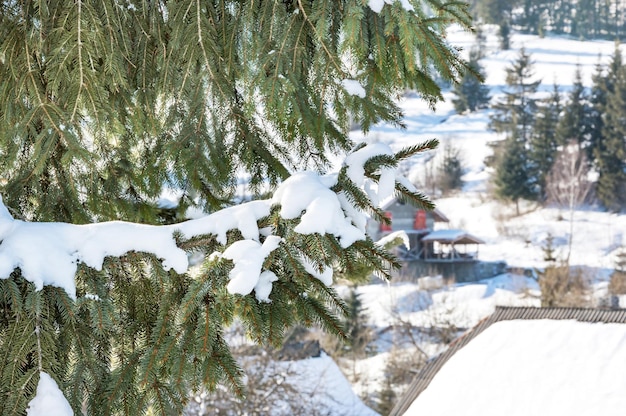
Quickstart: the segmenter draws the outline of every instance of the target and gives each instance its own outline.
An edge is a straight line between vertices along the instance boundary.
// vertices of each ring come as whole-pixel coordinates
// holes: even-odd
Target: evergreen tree
[[[500,48],[503,50],[509,50],[510,48],[510,42],[511,28],[509,22],[505,19],[500,25],[499,30],[500,44]]]
[[[606,208],[614,211],[618,211],[626,206],[626,67],[622,63],[621,53],[616,45],[616,50],[604,85],[607,89],[606,110],[603,114],[602,139],[602,145],[596,148],[596,161],[599,174],[597,186],[597,195],[599,199]]]
[[[584,86],[582,82],[582,75],[578,64],[572,89],[569,92],[567,101],[563,108],[563,114],[559,119],[556,133],[558,143],[562,145],[569,143],[573,140],[583,147],[590,147],[591,134],[592,126],[590,118],[592,111],[588,97]]]
[[[516,206],[516,214],[520,215],[519,203],[520,199],[534,199],[536,196],[535,181],[531,174],[531,168],[527,150],[524,143],[519,137],[514,134],[505,140],[502,150],[502,153],[497,163],[494,180],[496,196],[502,199],[514,202]]]
[[[599,62],[592,77],[592,86],[590,96],[590,111],[588,115],[589,125],[589,139],[587,147],[589,161],[597,168],[596,156],[604,146],[602,132],[604,124],[603,115],[606,109],[606,105],[609,82],[608,78],[604,74],[604,68]]]
[[[534,96],[540,83],[540,80],[532,80],[533,76],[532,62],[528,53],[522,48],[517,59],[507,69],[505,98],[493,106],[495,112],[491,119],[491,126],[496,132],[505,134],[507,138],[494,148],[494,155],[492,164],[496,170],[495,175],[496,195],[501,198],[514,201],[519,213],[519,199],[535,199],[538,194],[536,184],[536,180],[533,176],[532,165],[529,155],[530,139],[537,109],[537,100]]]
[[[496,132],[510,135],[514,132],[523,143],[528,143],[532,129],[537,108],[537,100],[534,96],[541,81],[531,79],[534,77],[532,57],[522,47],[516,60],[512,62],[510,66],[506,68],[506,83],[507,87],[504,91],[505,96],[504,100],[496,103],[493,107],[495,113],[491,119],[491,126]]]
[[[579,0],[576,5],[576,14],[573,16],[571,26],[571,33],[583,39],[593,38],[597,36],[598,32],[598,5],[597,7],[598,0]]]
[[[478,48],[474,48],[470,51],[469,64],[473,69],[473,72],[467,72],[458,84],[455,84],[453,91],[457,97],[453,102],[455,109],[459,114],[467,111],[472,112],[488,106],[490,100],[489,91],[489,87],[483,84],[482,80],[484,80],[485,74],[484,70],[479,62],[480,53]],[[475,76],[479,73],[480,77]]]
[[[432,104],[442,98],[435,77],[456,81],[470,68],[444,39],[448,24],[472,25],[464,3],[412,1],[413,11],[396,2],[378,7],[354,1],[173,1],[163,2],[79,0],[72,2],[0,1],[0,128],[1,192],[10,211],[24,220],[84,223],[124,220],[147,224],[179,223],[190,205],[243,220],[243,206],[237,217],[222,209],[231,205],[237,172],[247,172],[254,193],[279,184],[293,171],[305,168],[325,169],[328,151],[337,153],[353,147],[348,137],[349,122],[354,119],[365,131],[381,119],[401,125],[401,113],[393,99],[411,87]],[[0,352],[5,359],[0,364],[0,414],[23,414],[42,373],[50,373],[77,414],[180,414],[189,392],[223,383],[242,395],[241,371],[230,352],[222,329],[238,318],[255,342],[277,344],[289,325],[318,323],[333,334],[345,334],[338,315],[346,310],[343,300],[319,279],[328,266],[349,270],[354,264],[367,263],[382,276],[397,262],[368,238],[347,245],[331,233],[300,233],[297,226],[303,217],[283,216],[277,202],[266,216],[245,219],[250,227],[265,230],[250,237],[234,226],[222,235],[211,233],[190,237],[175,233],[175,248],[190,253],[223,253],[240,243],[281,242],[262,263],[272,286],[270,297],[229,291],[235,260],[207,255],[198,273],[192,274],[166,269],[156,254],[138,250],[105,258],[102,267],[92,267],[75,253],[67,254],[77,269],[75,298],[59,287],[47,285],[38,291],[27,273],[28,258],[3,263],[0,285]],[[329,189],[354,220],[359,209],[385,219],[345,165]],[[399,162],[436,144],[431,142],[392,154],[372,155],[362,167],[367,181],[383,181]],[[396,182],[395,193],[425,207],[433,206],[417,191]],[[180,193],[177,209],[164,209],[157,202],[165,189]],[[20,229],[0,203],[3,239]],[[45,272],[53,274],[64,258],[51,258]],[[123,223],[103,223],[103,227],[121,227]],[[29,222],[21,229],[44,225]]]
[[[557,125],[561,111],[560,95],[558,87],[555,83],[551,96],[541,103],[536,117],[529,142],[529,161],[531,168],[530,174],[537,188],[539,198],[543,200],[546,196],[546,178],[550,172],[554,162],[558,144],[557,141]]]
[[[460,149],[447,142],[443,148],[443,158],[440,165],[437,180],[438,185],[442,192],[445,194],[453,190],[461,189],[462,185],[462,181],[463,169],[460,152]]]
[[[364,356],[367,351],[368,345],[372,339],[372,334],[367,323],[367,316],[360,295],[353,285],[349,291],[348,296],[345,301],[347,311],[344,325],[347,337],[347,346],[354,359]]]

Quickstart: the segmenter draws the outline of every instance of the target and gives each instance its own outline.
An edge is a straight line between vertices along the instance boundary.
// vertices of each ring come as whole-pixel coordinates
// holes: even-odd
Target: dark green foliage
[[[537,187],[538,197],[543,200],[547,197],[546,188],[546,180],[554,163],[558,145],[557,136],[557,126],[561,111],[560,94],[556,85],[554,85],[553,92],[550,97],[540,103],[538,112],[535,119],[534,124],[529,142],[529,154],[531,169],[530,173]]]
[[[395,391],[393,386],[391,382],[391,377],[386,377],[384,383],[382,390],[379,393],[379,398],[378,402],[377,411],[382,415],[389,415],[398,399]]]
[[[457,97],[453,102],[455,109],[459,114],[467,111],[472,112],[488,106],[490,100],[489,91],[489,87],[483,84],[485,74],[483,69],[479,62],[479,58],[480,54],[478,49],[472,49],[470,56],[469,65],[473,68],[474,72],[480,75],[480,78],[469,72],[464,75],[460,83],[456,84],[453,91]]]
[[[594,160],[597,153],[603,148],[603,141],[602,132],[604,123],[603,114],[606,109],[608,79],[604,74],[604,68],[598,62],[595,72],[592,76],[593,82],[590,95],[590,100],[591,110],[589,115],[590,129],[590,133],[588,151],[589,159]]]
[[[259,228],[271,228],[273,235],[282,237],[281,245],[266,259],[264,268],[275,273],[280,279],[274,283],[269,303],[257,300],[253,295],[243,296],[230,294],[226,288],[232,263],[219,257],[208,257],[198,272],[182,275],[166,270],[154,255],[132,252],[120,258],[108,258],[100,272],[81,265],[76,276],[78,298],[75,302],[61,289],[50,287],[38,292],[16,272],[10,279],[0,279],[1,332],[0,352],[6,358],[0,371],[2,393],[7,399],[0,404],[1,414],[12,414],[25,408],[36,387],[40,369],[54,375],[74,409],[87,408],[92,415],[160,413],[164,414],[181,413],[190,392],[215,389],[218,384],[225,384],[237,395],[243,396],[242,371],[232,355],[224,337],[225,328],[236,320],[242,324],[249,338],[257,343],[278,346],[284,338],[285,331],[295,324],[318,325],[328,332],[349,339],[360,339],[360,329],[346,324],[340,316],[350,314],[350,307],[335,292],[306,270],[301,260],[307,257],[318,269],[335,266],[344,278],[352,276],[356,268],[365,268],[381,276],[389,278],[389,270],[399,266],[395,258],[368,238],[344,248],[334,235],[303,235],[294,231],[298,220],[280,218],[280,208],[275,206],[270,215],[259,222]],[[180,246],[192,251],[210,253],[224,249],[213,236],[197,237],[188,241],[178,234],[177,239]],[[343,173],[334,189],[373,212],[374,207],[363,198],[361,191]],[[365,174],[376,181],[382,166],[396,165],[401,157],[372,157],[365,165]],[[397,183],[398,195],[430,205],[420,195]],[[437,143],[404,150],[400,156],[407,159]],[[227,246],[241,239],[240,232],[228,233]]]
[[[497,103],[492,107],[496,110],[496,114],[492,117],[491,126],[496,132],[510,134],[515,129],[518,136],[524,143],[528,142],[530,135],[537,107],[536,100],[534,96],[542,80],[534,80],[533,63],[530,55],[526,52],[525,48],[521,48],[517,57],[506,70],[506,80],[507,87],[504,91],[506,98],[502,101]]]
[[[599,175],[597,186],[597,197],[606,208],[613,211],[618,211],[626,206],[626,75],[626,66],[623,66],[621,52],[616,44],[616,49],[606,77],[601,82],[600,87],[606,94],[606,103],[603,107],[602,117],[601,140],[594,148],[597,167]]]
[[[589,97],[582,82],[582,76],[580,66],[577,66],[573,86],[568,95],[567,100],[564,106],[562,115],[559,119],[556,133],[558,144],[563,145],[574,141],[584,147],[590,147],[590,143],[592,131],[592,125],[591,118],[592,110]]]
[[[533,200],[536,196],[535,179],[530,175],[531,170],[527,152],[523,142],[513,136],[506,139],[503,145],[502,152],[497,165],[494,180],[496,196],[502,199],[515,202],[517,215],[519,215],[519,199]]]
[[[499,31],[500,43],[500,48],[503,50],[509,50],[510,48],[510,42],[511,28],[509,22],[505,19],[500,25]]]
[[[554,241],[554,237],[550,232],[546,238],[545,244],[542,246],[543,256],[543,260],[549,263],[554,264],[557,260],[555,254]]]
[[[478,18],[486,23],[498,24],[503,28],[509,25],[522,32],[543,35],[547,33],[564,34],[572,35],[582,39],[626,39],[626,22],[623,2],[619,0],[472,0],[471,4],[474,12]]]
[[[2,176],[7,183],[1,189],[8,205],[29,219],[77,222],[117,219],[156,223],[154,204],[165,184],[183,191],[181,210],[196,203],[215,210],[227,204],[234,190],[234,173],[238,168],[249,172],[252,189],[276,183],[301,166],[324,167],[326,151],[348,150],[351,146],[346,133],[350,119],[366,129],[379,120],[400,124],[400,111],[393,99],[407,88],[415,89],[432,104],[442,97],[434,78],[458,80],[468,67],[442,38],[443,29],[454,20],[469,28],[467,6],[458,2],[428,2],[409,14],[397,3],[385,6],[380,14],[356,1],[284,2],[169,1],[165,3],[133,2],[124,7],[113,1],[88,1],[43,3],[29,0],[0,2],[0,116]],[[365,98],[350,95],[341,85],[342,79],[358,79],[368,93]],[[344,65],[345,54],[350,54],[350,68]]]
[[[532,172],[533,166],[529,153],[530,143],[537,107],[537,100],[534,96],[540,83],[540,80],[533,80],[533,70],[530,56],[523,47],[519,53],[518,57],[506,70],[507,74],[506,79],[507,87],[504,100],[493,105],[495,112],[491,119],[491,126],[495,131],[506,135],[506,139],[494,147],[494,155],[492,163],[496,170],[494,179],[496,195],[500,198],[513,201],[518,205],[519,199],[534,199],[538,196],[537,179]]]

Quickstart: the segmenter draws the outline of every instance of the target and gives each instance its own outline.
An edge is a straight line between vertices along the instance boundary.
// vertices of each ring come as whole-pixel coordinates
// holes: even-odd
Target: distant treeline
[[[548,32],[558,34],[568,34],[583,39],[626,39],[626,0],[469,0],[476,20],[480,22],[498,24],[506,35],[511,27],[522,32],[543,35]]]

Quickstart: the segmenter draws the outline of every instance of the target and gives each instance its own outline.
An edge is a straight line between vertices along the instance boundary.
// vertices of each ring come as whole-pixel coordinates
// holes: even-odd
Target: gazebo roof
[[[462,230],[456,229],[447,229],[441,230],[434,231],[425,236],[421,241],[428,242],[436,242],[446,244],[482,244],[485,242],[479,238],[472,235]]]

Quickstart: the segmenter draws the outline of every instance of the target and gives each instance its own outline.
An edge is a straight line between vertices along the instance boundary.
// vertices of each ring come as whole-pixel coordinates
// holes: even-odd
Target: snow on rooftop
[[[587,323],[571,320],[515,320],[498,322],[492,325],[456,353],[450,359],[435,376],[430,384],[413,403],[404,415],[455,415],[506,416],[549,415],[553,416],[590,415],[618,416],[626,414],[626,326],[622,324]]]
[[[483,242],[482,240],[467,233],[466,231],[457,229],[440,229],[442,230],[437,230],[430,233],[421,240],[424,241],[435,241],[455,243],[474,243],[478,244]]]

